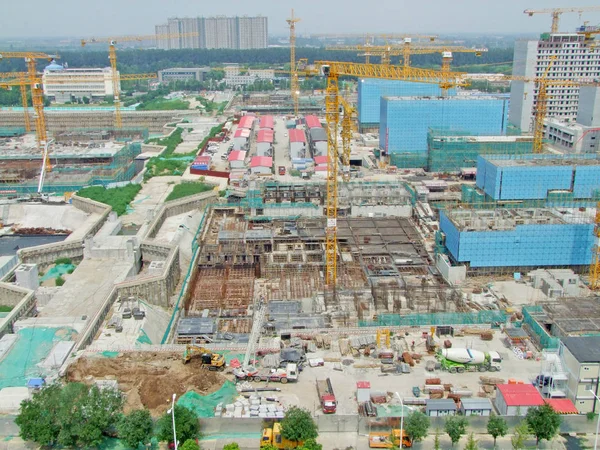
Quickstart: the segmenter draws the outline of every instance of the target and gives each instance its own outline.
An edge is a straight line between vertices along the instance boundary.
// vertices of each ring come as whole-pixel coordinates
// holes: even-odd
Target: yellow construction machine
[[[183,363],[186,364],[193,358],[198,355],[201,359],[202,367],[207,368],[212,371],[224,370],[226,366],[225,359],[223,355],[211,351],[203,347],[191,344],[188,344],[183,355]]]

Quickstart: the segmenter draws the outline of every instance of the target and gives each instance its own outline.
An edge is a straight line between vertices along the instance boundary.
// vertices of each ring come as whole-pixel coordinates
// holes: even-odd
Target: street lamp
[[[170,413],[172,416],[173,432],[174,444],[174,450],[178,450],[178,444],[176,436],[175,420],[174,403],[175,405],[176,394],[174,393],[172,397],[172,405],[171,410],[170,408],[167,412],[168,415]]]
[[[597,421],[596,433],[594,446],[594,450],[597,450],[598,439],[598,435],[600,430],[600,414]],[[600,401],[600,399],[591,389],[589,390],[588,390],[595,398],[596,400]],[[591,411],[594,412],[596,411]]]
[[[404,417],[404,408],[403,401],[398,392],[395,392],[395,393],[399,400],[401,405],[401,409],[402,415],[401,414],[400,434],[400,446],[402,446],[403,439],[404,433],[403,423]]]

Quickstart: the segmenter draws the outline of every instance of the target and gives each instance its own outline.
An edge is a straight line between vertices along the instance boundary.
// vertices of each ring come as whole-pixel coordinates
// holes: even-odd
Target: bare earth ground
[[[115,358],[97,357],[81,357],[67,369],[67,381],[91,383],[98,379],[116,379],[120,389],[126,396],[125,412],[144,407],[148,408],[154,417],[169,409],[173,392],[179,397],[189,390],[193,390],[202,395],[206,395],[219,389],[226,379],[222,374],[206,370],[201,367],[199,358],[193,359],[187,364],[183,365],[180,353],[168,353],[137,352],[121,354]]]

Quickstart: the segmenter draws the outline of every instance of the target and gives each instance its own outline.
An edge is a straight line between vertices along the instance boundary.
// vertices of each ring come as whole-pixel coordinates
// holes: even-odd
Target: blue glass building
[[[472,268],[513,267],[585,266],[591,264],[594,241],[594,225],[591,220],[571,215],[562,215],[549,209],[454,210],[440,213],[440,229],[445,235],[445,245],[452,259],[456,262],[467,264]]]
[[[438,84],[409,82],[396,80],[372,79],[361,79],[358,83],[358,119],[361,130],[365,128],[379,128],[380,118],[380,109],[381,97],[386,96],[437,96],[441,95],[441,90]],[[450,89],[447,95],[455,95],[455,89]]]
[[[401,167],[425,167],[427,163],[427,137],[429,128],[444,128],[448,130],[460,130],[464,132],[483,135],[505,134],[507,129],[508,99],[489,96],[455,96],[451,97],[383,97],[381,101],[380,147],[390,154],[391,164]]]
[[[569,197],[574,200],[581,199],[594,199],[600,197],[600,157],[595,154],[569,155],[531,155],[514,156],[502,155],[478,156],[476,186],[494,200],[521,200],[550,199],[557,196],[565,198]]]

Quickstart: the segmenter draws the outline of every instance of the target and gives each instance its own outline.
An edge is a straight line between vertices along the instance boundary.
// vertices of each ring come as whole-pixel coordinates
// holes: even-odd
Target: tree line
[[[136,50],[126,49],[117,51],[119,70],[123,73],[145,73],[173,67],[195,67],[206,66],[219,67],[226,63],[237,63],[251,67],[263,67],[276,66],[289,67],[289,49],[284,47],[274,47],[273,48],[242,50],[222,49]],[[67,62],[70,67],[107,67],[109,63],[107,51],[72,50],[59,53],[61,62]],[[333,51],[320,48],[299,47],[296,51],[297,59],[306,58],[311,63],[317,60],[335,61],[364,62],[364,57],[353,51]],[[485,64],[513,61],[513,48],[494,48],[478,57],[470,53],[465,54],[454,53],[453,66]],[[418,67],[441,67],[441,54],[411,55],[411,65]],[[0,72],[25,71],[25,63],[19,59],[7,59],[0,62]],[[392,63],[397,64],[400,57],[392,57]],[[39,61],[38,68],[43,69],[45,62]],[[372,57],[373,62],[378,62],[378,58]]]

